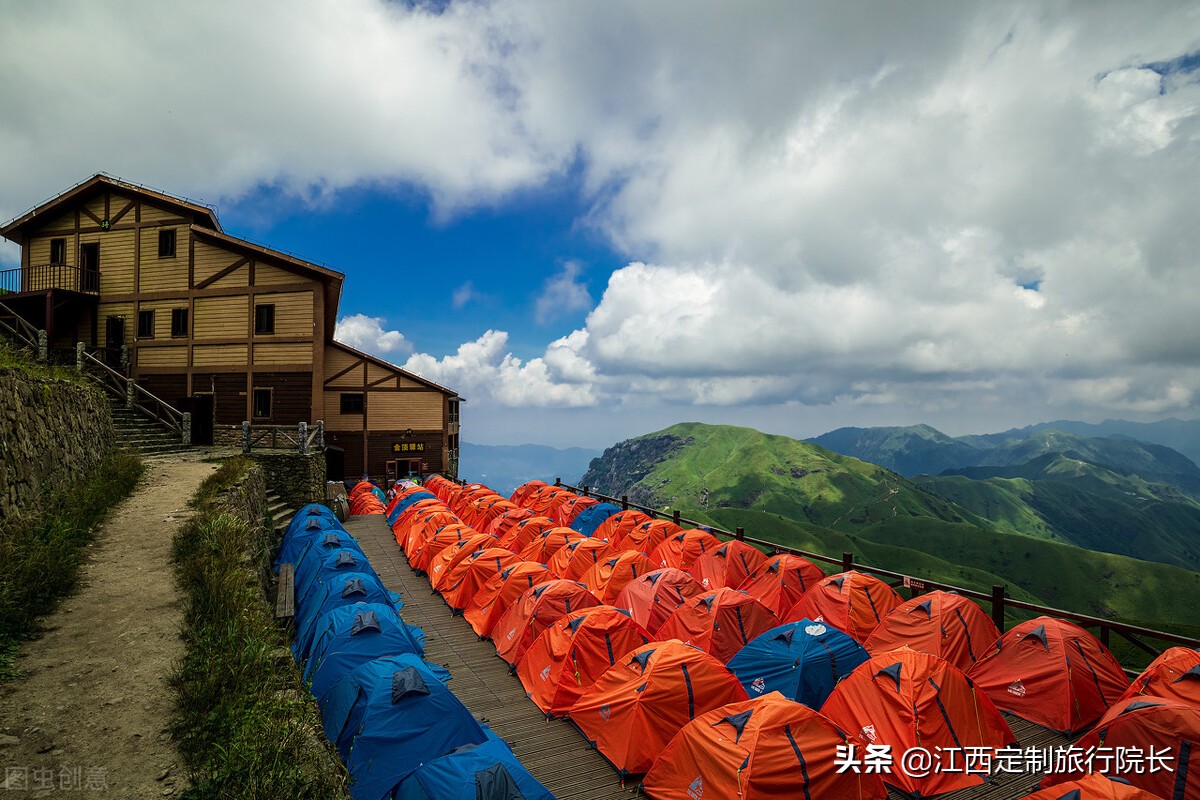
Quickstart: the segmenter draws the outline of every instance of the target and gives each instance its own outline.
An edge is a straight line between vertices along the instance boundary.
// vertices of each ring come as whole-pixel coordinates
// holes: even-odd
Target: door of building
[[[79,281],[78,292],[99,292],[99,272],[100,268],[99,261],[99,243],[86,243],[80,245]]]
[[[214,431],[214,395],[210,393],[195,394],[191,399],[192,413],[191,427],[193,444],[200,445],[210,445],[214,443],[213,437]]]
[[[120,363],[121,349],[125,342],[125,322],[124,317],[116,316],[110,316],[106,318],[104,360],[110,368],[120,371],[122,366]]]

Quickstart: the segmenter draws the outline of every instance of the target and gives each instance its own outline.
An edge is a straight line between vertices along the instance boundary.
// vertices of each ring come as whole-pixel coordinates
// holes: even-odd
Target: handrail
[[[0,304],[0,323],[10,335],[37,351],[39,344],[39,330],[1,301]]]
[[[242,426],[243,430],[242,443],[243,453],[250,454],[255,445],[272,449],[295,449],[302,454],[307,454],[311,451],[325,451],[324,420],[318,420],[310,427],[305,421],[294,425],[253,424],[249,421],[243,421]],[[292,448],[279,448],[279,438],[284,439],[286,443],[290,444]],[[262,444],[270,436],[270,445]]]
[[[15,293],[41,291],[52,289],[61,289],[87,294],[98,294],[100,285],[100,271],[85,269],[81,266],[62,263],[60,264],[42,264],[4,270],[0,270],[0,289]]]
[[[118,399],[124,400],[127,408],[136,409],[163,426],[172,433],[182,438],[185,444],[190,444],[191,433],[189,416],[130,379],[110,367],[94,355],[86,350],[83,343],[79,342],[76,347],[76,365],[79,372],[93,379]]]
[[[733,533],[709,524],[683,518],[677,509],[669,517],[676,525],[684,524],[745,542],[770,548],[777,554],[794,554],[807,559],[840,566],[842,571],[854,569],[895,580],[892,586],[903,585],[914,590],[938,589],[953,592],[974,599],[991,603],[993,621],[1001,631],[1005,630],[1004,613],[1008,608],[1069,620],[1085,627],[1099,628],[1101,641],[1108,647],[1111,633],[1116,633],[1143,651],[1156,656],[1160,653],[1137,637],[1143,637],[1192,648],[1200,648],[1200,639],[1014,599],[1007,598],[1004,585],[994,585],[990,594],[868,565],[855,563],[852,552],[843,553],[841,559],[792,547],[745,535],[744,529],[739,528]],[[627,497],[615,498],[592,491],[587,487],[574,486],[555,479],[555,485],[591,497],[619,505],[624,509],[634,508],[656,518],[669,516],[661,511],[629,501]],[[1137,670],[1125,670],[1131,674],[1137,674]]]

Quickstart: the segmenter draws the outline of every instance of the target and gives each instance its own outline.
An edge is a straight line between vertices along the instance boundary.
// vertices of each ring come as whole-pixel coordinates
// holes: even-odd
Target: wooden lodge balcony
[[[98,295],[100,286],[100,272],[96,270],[64,264],[45,264],[5,270],[0,270],[0,295],[42,292],[49,290],[62,290],[91,295]]]

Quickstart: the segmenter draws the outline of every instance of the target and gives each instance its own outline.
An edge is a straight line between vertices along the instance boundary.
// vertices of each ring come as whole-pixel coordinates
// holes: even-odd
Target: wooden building
[[[457,475],[459,403],[458,393],[333,340],[343,274],[225,233],[212,208],[98,174],[2,226],[0,234],[21,246],[21,268],[0,272],[0,301],[48,334],[51,349],[71,350],[79,340],[161,399],[192,412],[194,441],[204,443],[240,437],[242,423],[291,426],[324,420],[327,444],[343,452],[346,476],[429,471]]]

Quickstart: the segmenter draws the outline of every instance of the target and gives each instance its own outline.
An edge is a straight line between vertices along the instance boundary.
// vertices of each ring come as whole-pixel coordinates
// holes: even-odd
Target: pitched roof
[[[465,402],[465,399],[460,397],[456,391],[437,384],[416,374],[336,340],[328,341],[328,345],[342,350],[352,355],[363,359],[382,368],[386,369],[404,377]]]

